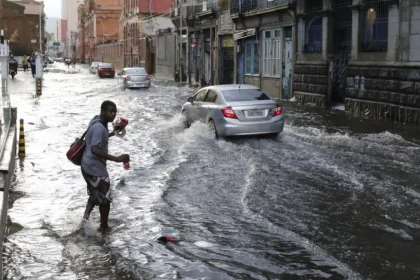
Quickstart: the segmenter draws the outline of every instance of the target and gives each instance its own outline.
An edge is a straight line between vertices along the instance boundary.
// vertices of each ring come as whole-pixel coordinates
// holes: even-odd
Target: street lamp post
[[[44,5],[42,1],[40,5],[39,18],[39,41],[40,53],[42,53],[42,24],[41,20],[42,20],[43,9],[43,5]]]

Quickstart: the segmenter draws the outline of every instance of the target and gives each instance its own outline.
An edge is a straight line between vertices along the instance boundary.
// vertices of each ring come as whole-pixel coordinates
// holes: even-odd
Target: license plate
[[[262,110],[250,110],[246,111],[247,118],[248,117],[260,117],[264,116],[264,111]]]

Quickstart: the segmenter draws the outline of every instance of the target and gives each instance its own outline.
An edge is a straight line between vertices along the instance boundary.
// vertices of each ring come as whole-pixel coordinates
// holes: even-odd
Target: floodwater
[[[101,79],[88,73],[87,69],[68,70],[61,64],[49,66],[54,69],[44,74],[44,89],[42,97],[34,97],[35,85],[31,74],[20,72],[11,83],[12,105],[18,107],[18,115],[25,120],[26,158],[16,164],[16,181],[12,188],[8,233],[4,254],[6,279],[301,279],[416,279],[420,277],[420,189],[418,177],[420,170],[420,148],[417,128],[349,118],[343,112],[304,107],[292,102],[285,104],[284,114],[287,120],[284,132],[277,139],[261,137],[216,140],[205,124],[196,123],[186,130],[182,124],[180,108],[194,89],[161,80],[155,82],[149,90],[122,90],[117,79]],[[118,105],[119,116],[130,119],[124,138],[110,138],[110,154],[130,153],[131,157],[131,170],[124,170],[122,164],[108,163],[114,197],[109,223],[116,228],[110,235],[102,236],[98,233],[99,212],[96,208],[87,226],[81,230],[80,225],[87,198],[86,187],[79,168],[68,161],[65,154],[74,137],[81,135],[92,117],[99,112],[100,104],[109,98]],[[171,235],[183,240],[179,243],[161,244],[155,240],[161,235]]]

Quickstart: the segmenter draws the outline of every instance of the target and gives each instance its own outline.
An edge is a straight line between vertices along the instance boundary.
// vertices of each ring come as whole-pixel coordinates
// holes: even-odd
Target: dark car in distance
[[[97,73],[100,78],[107,77],[115,78],[115,69],[113,65],[114,64],[108,63],[100,63],[97,67]]]

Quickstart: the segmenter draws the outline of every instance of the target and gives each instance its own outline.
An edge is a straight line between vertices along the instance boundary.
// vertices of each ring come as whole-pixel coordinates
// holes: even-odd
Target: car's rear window
[[[126,69],[126,73],[129,74],[147,74],[147,71],[143,68],[133,68],[131,69]]]
[[[235,89],[231,90],[226,90],[222,91],[222,93],[224,97],[227,102],[250,101],[261,100],[270,100],[270,99],[262,90],[258,89]]]
[[[106,68],[113,68],[113,65],[108,63],[102,63],[98,65],[101,67]]]
[[[100,64],[100,62],[92,62],[92,66],[96,66]]]

